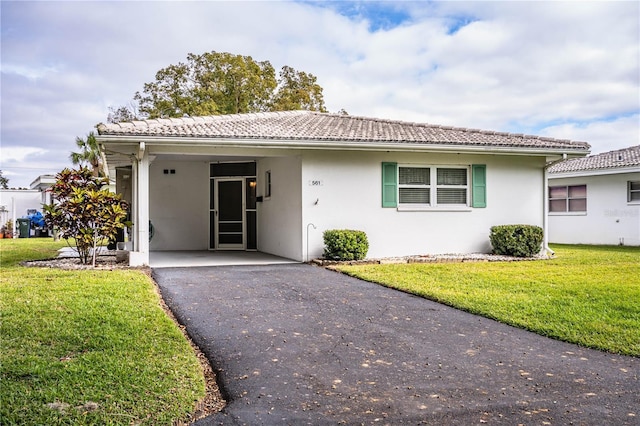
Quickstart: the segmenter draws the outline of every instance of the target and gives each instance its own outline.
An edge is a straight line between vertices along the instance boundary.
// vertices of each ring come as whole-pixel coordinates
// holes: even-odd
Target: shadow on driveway
[[[228,406],[220,413],[198,421],[196,425],[405,424],[531,424],[640,425],[640,358],[612,355],[553,340],[407,294],[365,282],[314,266],[300,264],[292,265],[179,268],[157,269],[153,274],[169,307],[216,369]]]

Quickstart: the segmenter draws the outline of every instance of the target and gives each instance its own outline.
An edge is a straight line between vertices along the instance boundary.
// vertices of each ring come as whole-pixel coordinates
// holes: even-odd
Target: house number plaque
[[[309,186],[323,186],[323,181],[321,180],[309,180]]]

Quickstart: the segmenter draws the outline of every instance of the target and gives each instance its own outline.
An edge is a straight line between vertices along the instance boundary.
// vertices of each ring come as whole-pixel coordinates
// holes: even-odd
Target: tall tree
[[[123,105],[116,108],[111,106],[109,108],[109,113],[107,117],[107,122],[110,123],[131,122],[129,121],[139,120],[139,114],[137,111],[137,106],[132,102],[128,105]]]
[[[317,82],[317,78],[311,74],[296,70],[288,66],[284,66],[280,72],[278,88],[271,105],[271,110],[277,111],[296,110],[308,110],[313,111],[326,112],[323,96],[323,89]]]
[[[3,173],[1,169],[0,172],[0,188],[4,189],[8,189],[8,187],[9,179],[3,176]]]
[[[302,109],[325,111],[322,89],[314,75],[298,71],[288,66],[283,67],[280,76],[276,79],[275,70],[269,61],[255,61],[252,57],[212,51],[198,55],[190,53],[187,57],[187,62],[169,66],[158,71],[153,82],[145,83],[142,92],[136,92],[133,99],[138,104],[139,116],[146,118],[159,118],[255,112],[291,109]],[[128,118],[125,114],[117,115],[110,116],[117,122],[123,117]]]
[[[70,157],[71,162],[75,165],[84,166],[92,166],[94,176],[98,176],[100,173],[102,165],[100,150],[97,140],[96,140],[94,132],[90,132],[84,139],[80,137],[76,137],[76,144],[80,151],[78,152],[71,152]]]

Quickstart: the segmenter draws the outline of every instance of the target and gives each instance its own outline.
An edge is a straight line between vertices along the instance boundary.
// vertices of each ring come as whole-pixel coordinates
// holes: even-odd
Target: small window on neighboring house
[[[271,196],[271,172],[270,170],[265,172],[265,198],[270,198]]]
[[[549,187],[549,212],[586,212],[587,208],[587,189],[586,185],[574,185],[572,186],[557,186]]]
[[[629,181],[628,184],[628,202],[640,202],[640,181]]]

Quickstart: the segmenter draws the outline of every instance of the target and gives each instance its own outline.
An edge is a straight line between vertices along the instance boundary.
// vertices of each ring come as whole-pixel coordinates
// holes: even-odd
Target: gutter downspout
[[[548,228],[548,213],[549,203],[548,196],[549,192],[548,185],[548,166],[545,166],[543,173],[544,196],[543,207],[543,246],[542,250],[543,254],[551,254],[552,257],[556,253],[549,247]]]
[[[549,207],[549,187],[548,170],[551,166],[555,164],[567,160],[567,154],[563,152],[561,160],[554,161],[549,163],[545,165],[543,172],[543,210],[543,246],[542,250],[543,254],[550,253],[552,257],[555,253],[549,246],[548,228]]]

